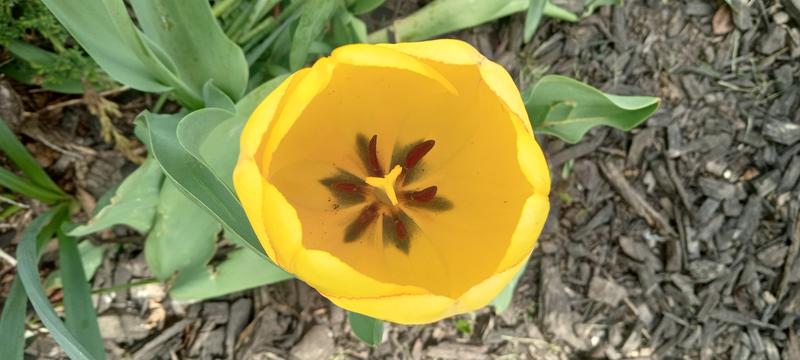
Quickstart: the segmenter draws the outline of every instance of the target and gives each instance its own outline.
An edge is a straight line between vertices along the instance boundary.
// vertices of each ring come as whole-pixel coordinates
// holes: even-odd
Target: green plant
[[[24,176],[19,176],[10,170],[0,167],[0,186],[25,196],[51,204],[51,208],[39,216],[23,231],[17,251],[17,272],[0,319],[0,332],[4,335],[0,340],[0,359],[22,359],[24,340],[24,328],[27,301],[30,301],[43,323],[50,329],[69,355],[75,358],[104,358],[104,349],[91,299],[87,275],[80,253],[77,239],[66,234],[66,229],[70,227],[69,220],[71,210],[75,208],[76,202],[54,183],[9,129],[4,120],[0,119],[0,149]],[[60,271],[57,278],[64,288],[65,323],[58,317],[46,294],[39,277],[38,262],[41,251],[54,236],[58,239]]]
[[[84,89],[84,82],[93,84],[99,87],[106,87],[108,83],[97,65],[85,54],[83,50],[72,42],[69,35],[40,1],[6,0],[0,6],[0,45],[6,48],[14,57],[0,67],[0,71],[21,82],[40,86],[51,91],[80,94]]]
[[[238,156],[238,141],[243,125],[258,104],[291,72],[338,45],[355,42],[387,42],[390,28],[367,34],[365,24],[355,16],[380,6],[381,0],[307,0],[285,1],[255,0],[218,0],[211,4],[204,0],[130,0],[138,24],[132,20],[123,0],[86,0],[79,9],[69,0],[42,0],[47,7],[111,79],[141,91],[168,94],[184,107],[176,114],[141,113],[137,120],[136,135],[149,149],[148,161],[102,200],[89,224],[62,229],[71,200],[36,169],[27,175],[40,181],[31,189],[8,176],[3,184],[24,195],[41,198],[55,206],[29,226],[20,249],[19,275],[0,324],[0,329],[14,328],[0,349],[11,349],[8,358],[19,358],[21,322],[19,313],[24,311],[24,296],[30,298],[36,312],[65,351],[75,359],[100,359],[104,356],[91,317],[82,320],[83,328],[68,316],[66,326],[58,318],[44,295],[36,271],[36,240],[58,233],[63,252],[62,281],[72,299],[87,299],[89,290],[75,260],[74,237],[82,236],[116,225],[127,225],[147,235],[145,251],[148,264],[159,279],[170,284],[171,297],[198,300],[288,279],[292,276],[271,263],[257,239],[233,190],[231,175]],[[575,143],[590,127],[605,125],[628,129],[644,121],[658,106],[658,98],[611,96],[568,78],[547,76],[524,93],[534,129]],[[451,13],[457,1],[437,0],[417,12],[394,22],[393,31],[399,40],[423,40],[528,9],[533,0],[474,1],[475,11]],[[378,320],[352,313],[348,316],[355,334],[372,346],[381,341],[383,324]],[[536,3],[528,18],[546,15],[573,21],[578,17],[548,3]],[[494,302],[499,311],[508,306],[518,275]],[[93,313],[79,300],[64,303],[75,310],[67,313]],[[172,256],[171,242],[181,237],[181,256]],[[232,249],[223,260],[213,260],[214,252],[221,248]],[[251,274],[254,267],[260,268],[258,277]],[[191,213],[192,221],[179,218]]]

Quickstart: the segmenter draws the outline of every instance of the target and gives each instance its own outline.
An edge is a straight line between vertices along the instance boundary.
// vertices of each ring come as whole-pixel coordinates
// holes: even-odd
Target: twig
[[[673,183],[677,191],[684,206],[688,212],[693,214],[694,212],[691,202],[687,193],[677,173],[675,162],[667,156],[665,156],[669,176]]]
[[[2,195],[0,195],[0,202],[4,202],[9,204],[12,205],[25,209],[29,208],[29,206],[25,204],[15,201],[9,198]]]
[[[17,263],[17,260],[12,256],[7,253],[1,249],[0,250],[0,258],[1,258],[7,262],[12,267],[16,267]]]
[[[151,359],[156,355],[158,348],[164,343],[182,331],[191,324],[198,320],[191,318],[182,320],[174,324],[165,330],[146,344],[132,356],[134,360],[143,359]]]
[[[82,97],[80,98],[76,98],[49,105],[33,113],[29,113],[25,115],[38,114],[44,112],[55,110],[65,107],[83,104],[87,101]],[[108,90],[98,93],[99,96],[103,97],[112,96],[126,91],[131,88],[127,86],[122,86],[120,87]]]
[[[670,234],[675,235],[676,233],[669,223],[665,216],[651,206],[630,184],[619,169],[610,162],[606,163],[600,162],[600,167],[605,176],[622,197],[626,200],[631,207],[651,225],[657,225]]]

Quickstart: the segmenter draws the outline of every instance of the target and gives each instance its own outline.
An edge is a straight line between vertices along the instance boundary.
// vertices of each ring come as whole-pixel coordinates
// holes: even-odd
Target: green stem
[[[240,1],[238,0],[223,0],[220,2],[215,3],[212,9],[212,13],[215,18],[218,18],[225,13]]]
[[[159,282],[159,279],[155,278],[147,278],[128,283],[116,285],[111,287],[92,290],[92,295],[99,295],[111,293],[140,286],[146,285]]]

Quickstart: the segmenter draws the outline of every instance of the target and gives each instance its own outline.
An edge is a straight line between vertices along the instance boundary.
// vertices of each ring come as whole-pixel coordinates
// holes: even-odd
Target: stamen
[[[370,139],[368,147],[368,157],[370,169],[369,170],[371,175],[376,176],[383,176],[384,173],[378,159],[377,152],[377,134]]]
[[[354,222],[349,225],[348,226],[345,232],[345,242],[351,242],[357,240],[367,228],[379,215],[379,203],[373,203],[364,208]]]
[[[407,228],[406,227],[404,223],[399,217],[393,215],[393,219],[395,227],[395,231],[398,239],[402,241],[403,241],[407,240],[408,234]]]
[[[406,169],[410,169],[414,167],[432,148],[435,144],[435,140],[427,140],[413,147],[408,153],[406,157],[404,166]]]
[[[435,198],[438,188],[437,186],[430,186],[430,187],[414,192],[408,193],[409,198],[417,202],[425,203],[429,202]]]
[[[335,183],[331,185],[334,190],[351,193],[357,193],[361,192],[361,187],[358,185],[350,183],[340,182],[339,183]]]

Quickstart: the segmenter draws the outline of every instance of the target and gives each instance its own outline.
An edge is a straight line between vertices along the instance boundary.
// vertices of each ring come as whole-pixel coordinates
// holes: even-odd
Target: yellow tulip
[[[483,307],[491,301],[522,267],[535,245],[549,210],[550,175],[542,152],[535,139],[521,96],[509,74],[463,41],[437,40],[427,42],[371,45],[361,44],[344,46],[314,64],[291,75],[256,108],[243,129],[239,162],[234,173],[234,185],[246,214],[269,258],[342,308],[387,321],[404,324],[423,324]]]

